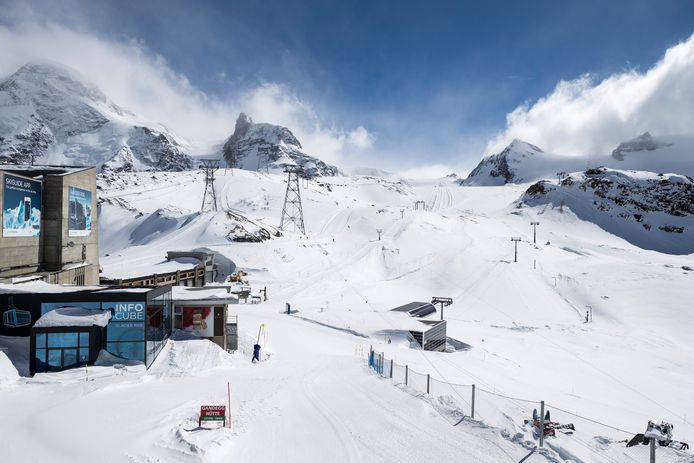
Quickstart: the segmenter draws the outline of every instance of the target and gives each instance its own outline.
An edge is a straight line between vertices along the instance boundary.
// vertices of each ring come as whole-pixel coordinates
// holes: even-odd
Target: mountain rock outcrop
[[[254,123],[251,118],[244,113],[240,113],[236,121],[234,133],[227,139],[222,149],[224,159],[229,167],[240,168],[247,170],[283,170],[288,167],[297,167],[301,176],[310,178],[318,176],[333,176],[338,174],[338,169],[334,166],[329,165],[317,158],[303,152],[301,144],[291,131],[285,127],[264,123]]]
[[[660,174],[638,171],[623,171],[599,167],[568,175],[561,182],[544,180],[531,185],[517,202],[517,207],[532,206],[548,206],[561,212],[567,208],[582,220],[589,221],[639,247],[671,254],[688,254],[694,252],[694,181],[690,177],[674,174]]]

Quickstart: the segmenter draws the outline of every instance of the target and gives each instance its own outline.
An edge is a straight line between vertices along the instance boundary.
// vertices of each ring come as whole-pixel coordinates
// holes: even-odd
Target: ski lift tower
[[[294,225],[294,231],[298,230],[305,235],[303,212],[300,193],[299,178],[299,170],[295,167],[289,167],[284,171],[288,173],[287,182],[287,186],[280,224],[279,228],[283,231],[290,223]]]
[[[214,174],[219,168],[219,160],[213,159],[202,159],[201,162],[200,169],[205,169],[205,190],[201,208],[201,212],[210,211],[218,211],[217,200],[214,185],[214,181],[215,179]]]

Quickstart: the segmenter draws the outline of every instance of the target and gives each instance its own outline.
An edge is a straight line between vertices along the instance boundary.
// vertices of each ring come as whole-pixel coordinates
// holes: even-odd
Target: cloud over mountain
[[[549,151],[571,155],[609,153],[621,142],[647,131],[661,135],[691,132],[694,122],[694,34],[686,40],[667,49],[662,59],[645,72],[630,70],[599,80],[594,76],[587,74],[570,81],[560,81],[552,92],[533,103],[525,103],[507,115],[507,127],[495,136],[487,145],[486,153],[501,151],[513,139],[520,138],[542,146]]]
[[[0,24],[0,41],[3,45],[3,52],[0,56],[0,77],[7,76],[29,61],[49,59],[75,69],[88,81],[93,82],[108,95],[124,107],[150,120],[160,122],[192,143],[192,148],[204,149],[215,143],[221,143],[228,135],[240,111],[245,111],[265,120],[289,127],[300,137],[306,149],[330,162],[338,162],[351,152],[367,148],[374,137],[362,127],[344,129],[324,125],[310,102],[294,93],[291,88],[276,82],[265,82],[255,87],[221,97],[208,95],[190,82],[186,76],[175,71],[163,57],[150,49],[144,42],[136,39],[103,37],[89,29],[63,26],[49,21],[35,21],[29,14],[29,19]]]

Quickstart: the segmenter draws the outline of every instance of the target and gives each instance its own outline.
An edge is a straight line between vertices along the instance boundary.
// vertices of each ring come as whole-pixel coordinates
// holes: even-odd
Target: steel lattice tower
[[[287,182],[287,186],[280,225],[279,227],[283,232],[290,223],[294,224],[294,231],[299,230],[305,235],[305,230],[299,184],[299,179],[298,170],[294,168],[290,168],[286,170],[288,175]]]
[[[215,179],[214,174],[219,168],[219,160],[209,159],[202,159],[200,168],[205,170],[205,189],[201,209],[201,213],[209,210],[218,211],[217,200],[214,185],[214,181]]]

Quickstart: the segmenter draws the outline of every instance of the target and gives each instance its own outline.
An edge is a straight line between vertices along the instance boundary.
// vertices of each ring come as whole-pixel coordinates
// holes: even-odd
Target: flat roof
[[[193,302],[208,303],[220,303],[222,304],[238,302],[238,295],[229,292],[231,286],[214,286],[196,287],[172,286],[172,300],[175,302],[184,302],[189,303]]]
[[[101,278],[112,279],[132,279],[150,276],[154,274],[161,275],[175,272],[179,270],[184,271],[194,270],[199,264],[198,260],[194,262],[182,259],[176,259],[153,262],[150,260],[145,260],[133,262],[132,261],[109,265],[108,260],[102,261],[103,271],[100,276]]]
[[[66,175],[90,169],[95,169],[95,166],[66,166],[44,165],[8,165],[10,164],[0,166],[0,171],[4,171],[19,175],[33,177],[41,175]]]
[[[393,312],[402,312],[407,313],[411,316],[418,317],[424,317],[432,313],[436,313],[436,309],[431,303],[425,302],[412,302],[390,310]]]
[[[87,292],[92,293],[122,293],[126,292],[131,293],[146,293],[158,288],[154,287],[123,287],[101,286],[87,286],[65,285],[50,284],[42,281],[30,281],[26,282],[13,284],[0,284],[0,293],[11,294],[21,294],[42,293],[46,294]]]

